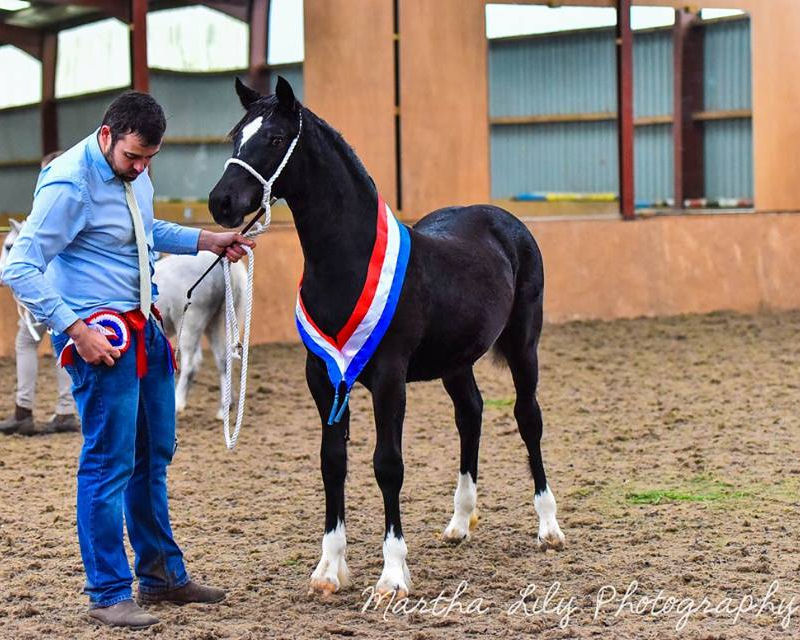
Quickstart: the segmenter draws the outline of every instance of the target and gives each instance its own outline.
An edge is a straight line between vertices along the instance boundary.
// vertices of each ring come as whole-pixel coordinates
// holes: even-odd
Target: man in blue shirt
[[[150,308],[158,292],[151,282],[154,251],[186,254],[208,249],[235,262],[245,254],[241,245],[255,245],[237,233],[217,233],[184,227],[153,218],[153,187],[146,169],[158,152],[166,126],[163,110],[150,95],[129,91],[110,104],[99,129],[60,156],[39,175],[32,211],[11,251],[2,278],[37,319],[52,328],[54,348],[70,374],[84,438],[77,476],[77,513],[78,535],[86,577],[85,591],[91,599],[90,619],[103,624],[141,629],[159,621],[132,601],[132,578],[123,543],[123,512],[135,558],[139,603],[168,602],[218,602],[226,596],[223,590],[200,585],[190,580],[171,530],[167,503],[166,468],[173,456],[175,437],[173,358],[171,348]]]

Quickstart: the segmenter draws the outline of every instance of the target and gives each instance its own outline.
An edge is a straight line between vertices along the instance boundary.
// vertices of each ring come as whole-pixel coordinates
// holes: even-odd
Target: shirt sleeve
[[[41,188],[35,197],[32,210],[13,245],[1,277],[4,283],[10,286],[18,300],[29,309],[38,320],[60,333],[80,318],[70,309],[44,276],[45,271],[51,260],[70,244],[86,224],[87,213],[81,190],[77,185],[67,182],[54,182]]]
[[[197,254],[198,250],[198,243],[201,229],[186,227],[178,224],[156,219],[153,219],[153,242],[155,251],[176,254]]]

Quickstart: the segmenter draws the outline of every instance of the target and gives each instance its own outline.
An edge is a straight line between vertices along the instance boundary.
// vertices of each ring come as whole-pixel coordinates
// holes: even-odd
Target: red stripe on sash
[[[388,213],[383,199],[378,195],[377,225],[375,242],[369,264],[365,283],[355,307],[350,317],[335,339],[329,336],[318,327],[306,309],[302,299],[302,277],[300,282],[298,300],[303,314],[308,322],[317,332],[320,336],[340,352],[368,312],[378,286],[388,243]]]
[[[336,345],[340,352],[361,322],[369,309],[374,297],[379,281],[387,246],[388,228],[386,206],[379,194],[378,203],[377,226],[375,243],[369,265],[366,280],[360,296],[349,319],[336,338]]]

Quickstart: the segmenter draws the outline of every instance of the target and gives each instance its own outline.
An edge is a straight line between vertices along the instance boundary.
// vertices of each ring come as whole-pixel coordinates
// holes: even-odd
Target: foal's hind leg
[[[543,428],[541,409],[535,395],[538,378],[538,361],[535,343],[520,352],[510,350],[506,355],[512,374],[517,395],[514,412],[519,431],[528,449],[530,467],[534,480],[535,489],[534,504],[539,520],[538,547],[543,551],[549,548],[559,550],[563,549],[565,539],[556,519],[556,501],[548,486],[543,464],[540,444]]]
[[[483,404],[471,367],[443,379],[444,386],[453,401],[455,412],[455,419],[460,438],[460,472],[454,498],[454,512],[450,522],[444,531],[443,538],[448,542],[458,543],[469,537],[471,528],[477,523],[478,515],[476,506],[477,500],[477,478],[478,456]]]
[[[307,382],[318,409],[322,425],[321,466],[326,498],[325,519],[321,558],[311,577],[309,594],[317,593],[325,596],[335,592],[349,584],[349,572],[346,561],[345,500],[344,488],[347,470],[347,455],[345,435],[348,431],[350,415],[349,406],[345,411],[340,421],[332,425],[327,424],[333,401],[333,389],[328,379],[324,364],[314,356],[308,354],[306,368]]]

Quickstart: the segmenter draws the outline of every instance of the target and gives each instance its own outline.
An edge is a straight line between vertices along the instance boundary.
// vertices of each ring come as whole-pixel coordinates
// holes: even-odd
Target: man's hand
[[[88,363],[95,365],[103,363],[110,367],[114,365],[116,360],[121,356],[119,349],[113,347],[102,333],[91,328],[82,320],[78,320],[65,330],[73,341],[78,354]]]
[[[252,248],[256,246],[255,242],[235,232],[213,232],[202,229],[198,241],[198,251],[203,250],[207,250],[219,255],[224,253],[230,262],[236,262],[246,255],[242,245]]]

